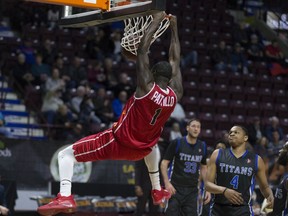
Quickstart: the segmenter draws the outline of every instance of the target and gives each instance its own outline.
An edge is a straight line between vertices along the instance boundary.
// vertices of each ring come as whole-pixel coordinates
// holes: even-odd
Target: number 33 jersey
[[[216,180],[216,184],[235,190],[242,194],[244,201],[243,205],[251,205],[252,198],[251,200],[252,195],[255,185],[255,176],[258,169],[258,155],[247,150],[241,157],[237,158],[233,153],[230,148],[225,149],[220,149],[216,162],[217,171],[216,176],[217,174]],[[215,197],[215,203],[222,204],[230,204],[228,200],[221,194],[217,194]]]
[[[175,92],[169,87],[165,90],[161,89],[159,86],[154,83],[152,89],[145,95],[143,97],[137,98],[133,96],[127,101],[124,107],[121,115],[117,123],[113,127],[114,136],[117,141],[123,145],[133,148],[141,149],[150,148],[157,144],[159,138],[162,132],[164,125],[170,116],[174,109],[177,102],[177,98]]]

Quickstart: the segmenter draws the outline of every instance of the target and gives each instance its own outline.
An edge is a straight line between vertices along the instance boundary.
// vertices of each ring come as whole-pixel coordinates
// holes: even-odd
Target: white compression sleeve
[[[74,155],[74,150],[72,149],[72,145],[71,145],[59,152],[58,157],[59,168],[60,182],[60,194],[63,196],[69,196],[71,195],[72,181],[75,158]]]
[[[161,190],[160,181],[159,165],[160,159],[160,151],[157,145],[152,148],[152,152],[144,158],[146,165],[148,169],[149,174],[152,186],[152,189]]]

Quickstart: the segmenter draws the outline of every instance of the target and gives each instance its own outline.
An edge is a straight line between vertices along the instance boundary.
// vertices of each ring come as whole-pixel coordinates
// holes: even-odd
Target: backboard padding
[[[155,13],[159,11],[166,11],[166,0],[153,0],[151,1],[141,2],[135,3],[128,5],[120,6],[112,8],[108,11],[97,10],[71,15],[61,18],[58,23],[60,26],[67,27],[72,27],[81,28],[85,27],[98,25],[122,20],[133,17],[148,15]]]
[[[98,9],[105,10],[109,10],[110,8],[110,0],[25,0],[34,2],[51,4],[62,5],[77,7],[82,8],[93,9],[97,10]]]

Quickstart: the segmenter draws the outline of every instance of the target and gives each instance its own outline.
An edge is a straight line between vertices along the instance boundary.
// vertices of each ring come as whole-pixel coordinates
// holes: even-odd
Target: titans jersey
[[[258,167],[258,155],[255,154],[247,150],[240,158],[236,158],[231,149],[227,148],[228,149],[220,149],[216,162],[217,171],[216,172],[216,184],[220,186],[226,187],[237,191],[241,193],[244,201],[243,205],[251,205],[251,199],[255,184],[255,175],[257,171]],[[226,199],[224,195],[220,194],[216,194],[214,202],[217,204],[230,204],[230,202]]]
[[[288,176],[286,176],[281,182],[279,186],[277,188],[275,194],[274,204],[273,209],[273,216],[287,216],[288,214],[287,203],[288,205],[287,194],[287,186]]]
[[[152,88],[149,93],[144,96],[140,98],[132,97],[127,101],[124,107],[121,115],[118,122],[114,125],[113,130],[115,139],[122,145],[128,146],[128,147],[140,149],[149,148],[153,146],[157,143],[163,129],[163,127],[173,111],[177,102],[177,98],[175,92],[169,87],[165,90],[161,89],[155,82]]]
[[[173,166],[173,170],[171,180],[171,182],[173,185],[185,187],[193,187],[197,188],[199,180],[199,170],[201,164],[206,165],[207,150],[205,142],[201,141],[197,139],[197,141],[194,145],[188,144],[186,136],[179,139],[173,140],[165,152],[164,159],[168,160],[174,163]]]

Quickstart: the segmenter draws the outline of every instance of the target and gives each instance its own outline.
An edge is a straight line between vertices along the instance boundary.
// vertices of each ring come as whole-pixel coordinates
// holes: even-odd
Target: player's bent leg
[[[41,206],[37,209],[38,213],[45,216],[54,215],[60,213],[72,213],[76,211],[76,204],[74,199],[72,195],[71,194],[71,187],[72,182],[73,170],[75,158],[73,152],[72,146],[69,146],[63,150],[59,152],[58,157],[59,168],[60,180],[60,193],[58,193],[57,197],[51,201],[51,202],[46,205]]]
[[[161,189],[160,182],[159,163],[160,161],[160,152],[158,147],[157,145],[153,147],[151,153],[147,155],[144,159],[148,170],[152,186],[151,197],[152,195],[153,203],[156,205],[158,205],[164,202],[166,200],[164,199],[169,199],[171,196],[171,194],[166,190],[162,188]]]
[[[55,215],[59,213],[72,213],[76,212],[76,203],[72,195],[65,197],[67,196],[62,196],[60,195],[62,194],[58,193],[57,197],[52,200],[51,202],[46,205],[40,206],[37,210],[37,211],[40,215],[47,216]]]
[[[146,156],[144,157],[145,163],[147,167],[149,174],[150,179],[152,187],[152,189],[159,190],[161,190],[160,181],[159,165],[160,159],[160,152],[158,147],[157,145],[153,147],[151,152]]]

